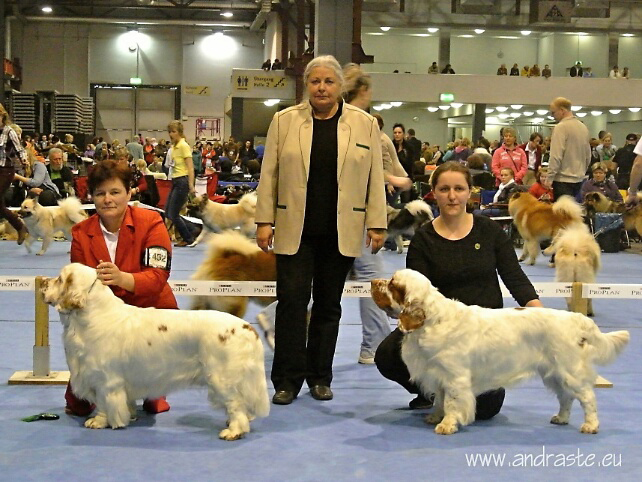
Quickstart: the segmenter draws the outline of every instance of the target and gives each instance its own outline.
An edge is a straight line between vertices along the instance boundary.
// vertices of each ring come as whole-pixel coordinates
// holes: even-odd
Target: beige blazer
[[[308,101],[275,114],[268,130],[259,186],[257,190],[258,198],[255,223],[271,223],[275,228],[273,245],[275,253],[292,255],[298,251],[303,229],[313,127],[312,109]],[[337,178],[339,191],[337,205],[338,241],[340,254],[351,257],[361,256],[364,230],[374,228],[386,229],[386,209],[380,134],[376,119],[359,109],[344,102],[338,125],[338,167]]]

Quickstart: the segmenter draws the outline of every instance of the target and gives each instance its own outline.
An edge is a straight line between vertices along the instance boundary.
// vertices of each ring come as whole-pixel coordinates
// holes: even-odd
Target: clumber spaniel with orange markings
[[[269,404],[264,367],[264,354],[262,344],[255,330],[245,321],[227,313],[212,311],[183,311],[142,308],[127,305],[98,280],[96,270],[74,262],[64,267],[58,277],[46,281],[43,291],[45,300],[59,311],[64,330],[63,338],[66,355],[71,374],[71,383],[75,394],[96,404],[97,412],[85,422],[85,427],[99,429],[110,426],[114,429],[127,426],[136,413],[136,399],[157,398],[173,391],[191,386],[208,386],[208,400],[213,406],[225,408],[228,418],[228,426],[218,434],[224,440],[237,440],[250,431],[250,420],[257,416],[268,416]]]
[[[445,297],[421,273],[408,269],[396,271],[391,280],[372,280],[372,295],[376,304],[391,316],[399,319],[398,326],[405,335],[402,343],[401,354],[412,379],[421,389],[424,395],[435,393],[435,411],[426,417],[426,423],[436,424],[435,433],[452,434],[475,419],[475,395],[492,389],[513,384],[539,373],[545,385],[556,393],[561,409],[550,421],[555,424],[568,424],[572,400],[579,399],[586,419],[579,430],[583,433],[598,433],[599,424],[593,387],[596,377],[592,364],[605,364],[613,361],[630,340],[628,331],[602,333],[592,320],[578,313],[542,308],[519,308],[491,309],[467,305]]]

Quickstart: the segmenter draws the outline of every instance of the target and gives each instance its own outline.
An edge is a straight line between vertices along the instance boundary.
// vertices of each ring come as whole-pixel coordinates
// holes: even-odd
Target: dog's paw
[[[535,260],[528,260],[526,264],[531,266],[535,265]]]
[[[523,262],[526,258],[526,256],[523,256],[523,255],[519,257],[518,260],[519,262]]]
[[[442,422],[438,424],[435,428],[435,433],[443,435],[449,435],[453,434],[457,432],[457,425],[455,424],[451,424]]]
[[[109,426],[105,417],[100,415],[97,415],[97,416],[87,419],[84,424],[86,428],[97,429],[103,429],[108,427]]]
[[[37,252],[36,255],[41,256],[45,254],[45,251],[41,250]]]
[[[243,437],[244,433],[233,432],[233,431],[228,428],[226,428],[219,433],[219,438],[228,441],[232,441],[237,440]]]
[[[599,425],[596,423],[590,423],[586,422],[581,425],[580,430],[581,433],[590,434],[597,434],[598,432]]]
[[[424,418],[424,422],[431,425],[436,425],[440,423],[443,419],[443,415],[441,415],[434,413],[430,413],[432,414],[427,414]]]
[[[554,415],[551,419],[550,422],[551,424],[562,425],[567,425],[568,423],[568,418],[563,418],[558,415]]]

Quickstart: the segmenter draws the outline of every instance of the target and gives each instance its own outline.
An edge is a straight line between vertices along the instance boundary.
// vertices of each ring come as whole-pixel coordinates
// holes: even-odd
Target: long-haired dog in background
[[[261,250],[254,241],[247,238],[237,231],[228,230],[220,234],[212,235],[205,258],[190,278],[194,280],[229,281],[276,281],[276,258],[273,252],[266,253]],[[199,310],[217,310],[227,312],[242,318],[247,308],[248,297],[242,296],[199,296],[194,297],[192,301],[192,309]],[[275,300],[271,297],[253,297],[252,299],[265,306]]]
[[[268,416],[270,407],[264,368],[264,352],[259,336],[249,323],[226,313],[207,311],[181,311],[134,307],[126,304],[98,279],[96,270],[74,262],[64,267],[57,278],[47,280],[43,289],[44,300],[58,309],[63,327],[63,341],[74,394],[97,405],[97,412],[84,423],[86,427],[96,429],[126,427],[136,415],[136,399],[157,398],[174,391],[192,386],[208,386],[208,400],[214,407],[225,408],[228,417],[227,427],[218,434],[224,440],[236,440],[250,431],[250,421],[256,416]]]
[[[212,232],[217,233],[227,229],[238,228],[246,235],[251,237],[254,233],[256,228],[255,223],[255,218],[257,198],[255,191],[242,196],[237,204],[222,204],[210,200],[206,194],[196,198],[187,204],[188,215],[193,217],[200,218],[203,223],[203,228],[201,232],[194,242],[194,246],[200,243],[207,234]]]
[[[560,230],[553,239],[552,244],[543,251],[547,256],[555,254],[556,282],[572,282],[595,283],[597,273],[601,266],[601,251],[599,245],[585,224],[575,224],[567,228]],[[592,300],[588,298],[587,315],[593,315]],[[571,299],[567,297],[567,304],[569,311],[571,308],[570,303]]]
[[[569,196],[563,196],[553,204],[541,202],[527,192],[517,192],[510,197],[508,209],[513,221],[524,241],[523,251],[518,260],[522,261],[527,260],[527,264],[534,265],[540,250],[539,242],[552,239],[560,229],[576,224],[583,224],[583,208]]]
[[[625,229],[629,231],[635,230],[642,239],[642,193],[638,193],[638,203],[634,206],[630,207],[623,203],[613,201],[600,192],[590,192],[585,195],[584,203],[588,214],[592,214],[596,212],[613,213],[621,213]]]
[[[398,254],[403,254],[403,234],[412,236],[416,230],[423,224],[428,221],[433,220],[433,214],[429,205],[422,200],[415,200],[408,203],[401,209],[396,209],[388,206],[387,235],[395,240]]]
[[[61,231],[67,240],[71,240],[71,228],[77,223],[82,221],[87,218],[87,214],[83,208],[81,202],[76,197],[69,197],[59,202],[57,207],[45,207],[39,204],[37,197],[29,197],[23,201],[18,213],[26,224],[29,234],[25,241],[25,246],[28,252],[31,253],[31,246],[34,241],[40,237],[43,239],[40,251],[35,254],[43,255],[47,250],[54,237],[55,232]]]
[[[436,424],[435,433],[447,435],[455,433],[460,425],[470,424],[475,418],[476,395],[498,387],[511,385],[539,374],[546,386],[557,394],[560,411],[550,419],[551,424],[568,425],[572,401],[578,398],[584,411],[584,422],[579,429],[583,433],[597,433],[599,428],[595,395],[593,389],[597,375],[592,364],[606,364],[613,361],[630,340],[628,331],[601,332],[591,319],[579,313],[543,308],[519,308],[493,309],[471,306],[446,298],[419,272],[406,269],[396,272],[390,280],[372,280],[372,295],[376,304],[398,320],[398,326],[405,335],[402,342],[401,354],[411,377],[425,396],[435,392],[435,411],[426,417],[426,423]]]

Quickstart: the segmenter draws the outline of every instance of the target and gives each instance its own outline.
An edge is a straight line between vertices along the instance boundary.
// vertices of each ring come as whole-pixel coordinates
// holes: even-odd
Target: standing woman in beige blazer
[[[375,253],[382,247],[386,225],[385,194],[379,130],[375,119],[365,112],[342,101],[340,96],[343,82],[342,68],[333,56],[321,56],[312,60],[305,69],[304,79],[308,100],[275,114],[268,132],[259,186],[256,217],[258,245],[266,252],[273,244],[277,262],[277,300],[274,357],[271,376],[275,389],[273,404],[288,405],[296,398],[304,382],[309,386],[312,397],[318,400],[331,400],[332,364],[338,335],[343,285],[355,258],[360,256],[364,230],[366,234],[365,244]],[[307,308],[311,294],[313,299],[309,328],[306,322]]]

